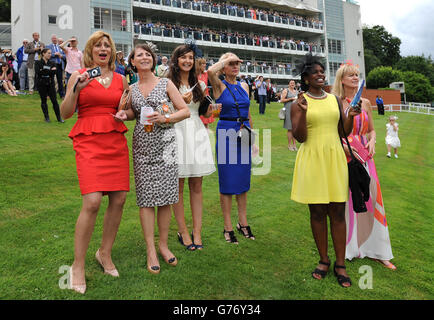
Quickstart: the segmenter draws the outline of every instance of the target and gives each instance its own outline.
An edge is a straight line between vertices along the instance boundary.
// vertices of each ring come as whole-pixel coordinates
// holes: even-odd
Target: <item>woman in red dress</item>
[[[103,195],[108,195],[109,203],[105,213],[103,230],[102,243],[95,256],[105,273],[115,277],[120,276],[111,259],[111,250],[119,227],[126,195],[129,190],[129,153],[126,139],[123,134],[128,130],[123,123],[114,117],[116,113],[123,91],[129,87],[124,76],[114,72],[116,51],[114,43],[110,35],[100,30],[91,35],[86,44],[83,57],[85,69],[80,70],[73,73],[68,84],[66,96],[61,106],[61,114],[64,119],[70,118],[78,107],[78,118],[69,135],[73,142],[73,147],[76,154],[77,173],[82,197],[82,208],[76,224],[75,237],[74,262],[70,271],[70,288],[80,293],[84,293],[86,289],[85,276],[85,258]],[[101,75],[95,78],[89,78],[89,70],[98,66],[101,71]]]
[[[198,76],[198,80],[202,81],[203,82],[208,86],[208,74],[206,71],[206,60],[203,58],[198,58],[200,59],[196,59],[196,73]],[[209,118],[208,116],[208,118],[201,115],[200,118],[207,129],[209,124],[214,122],[215,120],[212,114]],[[205,95],[209,95],[209,90],[207,87],[204,93]]]

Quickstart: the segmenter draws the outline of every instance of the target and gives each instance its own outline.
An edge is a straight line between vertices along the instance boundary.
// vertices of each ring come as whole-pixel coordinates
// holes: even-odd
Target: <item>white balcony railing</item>
[[[266,26],[285,28],[291,27],[291,29],[312,32],[321,34],[324,32],[322,21],[317,22],[302,18],[298,16],[281,16],[263,13],[258,11],[258,14],[254,14],[250,11],[240,7],[236,9],[231,7],[209,3],[200,3],[188,0],[142,0],[133,2],[134,6],[139,7],[156,9],[166,11],[178,12],[182,13],[234,21],[250,23]]]
[[[269,40],[265,41],[260,39],[256,39],[252,37],[229,36],[222,34],[208,32],[192,31],[185,31],[179,28],[173,28],[171,29],[159,27],[151,27],[144,25],[134,25],[135,38],[138,39],[157,42],[182,43],[188,38],[194,39],[199,46],[218,47],[236,49],[251,51],[256,51],[267,52],[290,55],[305,55],[308,51],[320,56],[324,56],[324,50],[321,46],[304,44],[297,44],[288,40],[283,40],[279,41],[273,40]]]

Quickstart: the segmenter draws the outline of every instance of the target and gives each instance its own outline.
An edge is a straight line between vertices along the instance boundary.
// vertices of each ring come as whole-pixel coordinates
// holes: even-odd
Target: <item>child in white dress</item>
[[[394,153],[395,158],[398,158],[397,149],[399,147],[401,147],[400,140],[398,136],[398,124],[396,121],[398,118],[395,116],[390,116],[389,119],[389,123],[386,124],[387,132],[386,138],[385,138],[388,151],[387,156],[387,157],[391,158],[391,148],[394,148]]]

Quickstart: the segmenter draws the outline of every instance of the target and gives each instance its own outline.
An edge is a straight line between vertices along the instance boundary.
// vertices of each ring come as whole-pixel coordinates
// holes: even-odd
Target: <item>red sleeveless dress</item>
[[[123,85],[122,76],[114,72],[111,84],[107,89],[96,80],[92,80],[87,86],[80,91],[77,104],[78,108],[78,119],[68,136],[73,140],[73,145],[76,155],[77,174],[82,195],[94,192],[102,192],[106,194],[111,191],[129,191],[129,153],[126,139],[123,134],[128,131],[124,123],[115,121],[111,114],[115,114],[123,91]],[[83,73],[87,69],[83,69],[78,72]]]

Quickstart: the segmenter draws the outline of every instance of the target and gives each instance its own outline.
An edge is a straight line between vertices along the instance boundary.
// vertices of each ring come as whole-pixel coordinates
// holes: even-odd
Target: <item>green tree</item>
[[[406,71],[401,73],[402,77],[401,81],[405,83],[406,100],[412,102],[419,102],[426,103],[434,100],[434,89],[431,85],[428,78],[422,74],[414,71]]]
[[[11,22],[11,0],[0,0],[0,22]]]
[[[380,66],[380,67],[375,68],[371,71],[369,73],[366,79],[367,87],[371,89],[375,89],[380,88],[389,87],[389,84],[393,82],[401,81],[402,77],[401,71],[395,70],[391,67]]]
[[[364,26],[363,29],[363,41],[365,52],[368,50],[368,59],[374,56],[380,61],[380,65],[387,66],[392,66],[396,64],[401,58],[400,54],[400,50],[401,40],[388,32],[384,27],[379,25],[376,25],[372,27]],[[376,63],[373,64],[365,60],[365,66],[367,75],[371,70],[367,67],[376,67]]]
[[[381,66],[381,62],[378,57],[376,57],[374,53],[369,49],[365,49],[364,52],[365,69],[367,73],[377,67]]]
[[[421,56],[409,56],[401,58],[396,64],[394,68],[404,71],[414,71],[424,75],[428,78],[432,86],[434,86],[434,62],[429,55],[428,58],[423,55]]]

